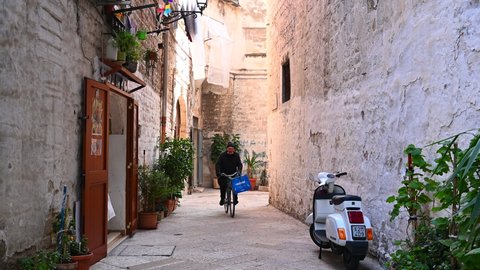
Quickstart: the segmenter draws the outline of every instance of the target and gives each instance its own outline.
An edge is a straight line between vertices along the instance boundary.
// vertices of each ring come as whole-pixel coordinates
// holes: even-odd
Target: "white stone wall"
[[[230,81],[228,89],[224,89],[220,86],[203,83],[202,109],[204,136],[204,154],[203,165],[204,186],[212,186],[214,164],[210,160],[210,147],[214,133],[239,134],[243,150],[254,151],[261,155],[262,160],[266,160],[266,142],[267,138],[266,131],[266,123],[268,111],[267,100],[268,99],[266,69],[266,26],[265,22],[266,4],[265,0],[246,0],[240,2],[240,7],[221,1],[209,1],[209,6],[206,11],[206,15],[220,22],[225,24],[232,42]],[[240,157],[243,159],[243,152]]]
[[[0,214],[0,266],[6,258],[32,247],[50,245],[49,233],[51,226],[51,210],[58,210],[61,204],[62,186],[67,185],[71,203],[76,199],[80,170],[81,123],[78,117],[82,116],[83,77],[92,73],[91,64],[97,48],[91,39],[95,36],[101,37],[101,17],[86,3],[77,4],[73,1],[6,1],[1,5],[2,21],[0,25],[1,62],[0,83]],[[84,25],[78,30],[78,24]]]
[[[138,123],[140,126],[140,132],[138,142],[138,151],[139,165],[147,164],[148,165],[152,165],[156,158],[158,158],[158,148],[154,147],[158,142],[161,131],[160,132],[161,120],[161,98],[158,93],[149,84],[145,88],[138,91],[133,94],[134,98],[139,102],[139,108]]]
[[[79,198],[82,162],[81,156],[82,123],[79,119],[83,113],[83,101],[84,77],[99,79],[98,72],[98,58],[102,56],[102,45],[103,34],[112,31],[105,24],[100,7],[95,6],[91,1],[68,1],[47,0],[43,1],[4,1],[0,8],[1,17],[0,29],[0,130],[0,269],[9,269],[18,257],[52,244],[50,237],[52,213],[60,210],[63,184],[67,186],[71,204]],[[160,109],[159,88],[154,89],[150,86],[136,92],[134,96],[139,102],[139,119],[142,126],[142,135],[139,140],[139,157],[142,164],[143,150],[146,150],[147,163],[155,157],[154,148],[159,135]]]
[[[480,127],[480,3],[476,1],[330,1],[326,2],[306,1],[299,5],[292,5],[292,1],[270,0],[269,4],[267,46],[269,61],[269,89],[268,148],[271,204],[302,220],[311,210],[311,200],[314,188],[308,177],[321,171],[346,171],[350,174],[339,182],[350,193],[362,196],[365,214],[369,216],[375,228],[373,252],[381,257],[394,249],[392,240],[404,237],[405,219],[393,223],[389,222],[389,212],[393,206],[385,203],[387,197],[396,193],[404,172],[405,157],[402,150],[411,143],[421,146],[465,130]],[[281,63],[288,56],[290,60],[292,97],[290,101],[281,104]]]

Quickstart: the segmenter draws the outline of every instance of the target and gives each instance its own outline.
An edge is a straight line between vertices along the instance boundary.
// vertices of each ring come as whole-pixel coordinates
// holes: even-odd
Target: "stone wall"
[[[395,248],[392,240],[404,237],[406,217],[402,216],[400,221],[390,222],[389,215],[392,205],[386,204],[385,199],[396,192],[403,177],[406,161],[402,151],[410,142],[421,146],[465,130],[480,127],[480,34],[480,3],[476,1],[337,1],[322,2],[306,1],[301,5],[291,5],[291,1],[269,1],[267,47],[269,62],[269,85],[268,149],[271,204],[302,220],[311,212],[311,199],[315,185],[306,179],[320,171],[347,171],[349,176],[339,180],[349,193],[362,196],[365,214],[369,216],[374,226],[374,244],[370,251],[382,257]],[[291,80],[291,99],[283,104],[281,100],[281,64],[288,56],[290,60]]]
[[[101,7],[97,7],[90,1],[67,1],[47,0],[43,1],[7,1],[1,6],[2,20],[0,27],[1,60],[0,86],[0,269],[11,269],[17,257],[27,254],[51,244],[50,233],[53,212],[58,211],[61,204],[61,192],[63,185],[67,186],[71,202],[77,200],[80,187],[82,162],[81,157],[82,122],[78,119],[83,113],[83,101],[84,77],[99,79],[100,59],[102,55],[104,34],[111,31],[105,23]],[[156,140],[159,136],[160,106],[159,87],[149,86],[133,94],[140,107],[139,119],[142,129],[139,141],[139,156],[141,164],[144,149],[147,161],[153,159]],[[149,77],[138,75],[151,83],[161,83],[153,76]]]
[[[214,164],[210,160],[210,147],[215,133],[239,134],[243,150],[253,151],[261,154],[262,159],[266,161],[266,122],[268,109],[266,105],[267,98],[266,69],[266,27],[264,19],[266,12],[266,3],[262,0],[251,0],[249,1],[241,1],[240,6],[222,1],[210,1],[207,15],[220,22],[225,24],[233,44],[231,59],[230,83],[228,88],[224,89],[220,86],[204,83],[202,88],[203,92],[202,99],[202,109],[204,136],[204,186],[212,186]]]
[[[97,11],[86,2],[62,1],[25,1],[5,2],[2,6],[3,22],[0,27],[2,48],[0,52],[2,59],[0,103],[0,158],[2,162],[0,172],[0,246],[4,247],[0,255],[0,266],[7,258],[30,248],[45,246],[50,244],[50,232],[53,210],[58,210],[61,204],[62,186],[67,186],[71,202],[76,200],[81,166],[80,157],[81,123],[77,117],[82,116],[83,77],[93,73],[92,66],[93,58],[100,51],[94,41],[94,37],[101,37],[102,27],[102,20]]]

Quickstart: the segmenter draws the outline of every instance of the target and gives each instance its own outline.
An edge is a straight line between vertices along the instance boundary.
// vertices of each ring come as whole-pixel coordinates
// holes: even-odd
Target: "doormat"
[[[125,245],[125,247],[122,251],[121,250],[117,256],[172,256],[176,246],[171,246],[151,245]]]

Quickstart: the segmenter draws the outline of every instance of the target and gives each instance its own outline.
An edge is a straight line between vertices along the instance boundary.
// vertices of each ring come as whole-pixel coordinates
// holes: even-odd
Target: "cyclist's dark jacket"
[[[241,174],[243,166],[240,159],[238,152],[237,154],[236,152],[230,155],[226,153],[226,151],[219,156],[219,157],[216,164],[216,174],[217,178],[220,178],[221,173],[224,173],[229,175],[239,171]]]

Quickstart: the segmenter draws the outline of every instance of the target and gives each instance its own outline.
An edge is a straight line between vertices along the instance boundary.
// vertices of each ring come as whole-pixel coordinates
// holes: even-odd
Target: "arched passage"
[[[183,98],[179,97],[177,101],[176,108],[175,130],[174,137],[177,138],[188,138],[187,127],[187,115],[186,110],[187,110],[185,102]]]

